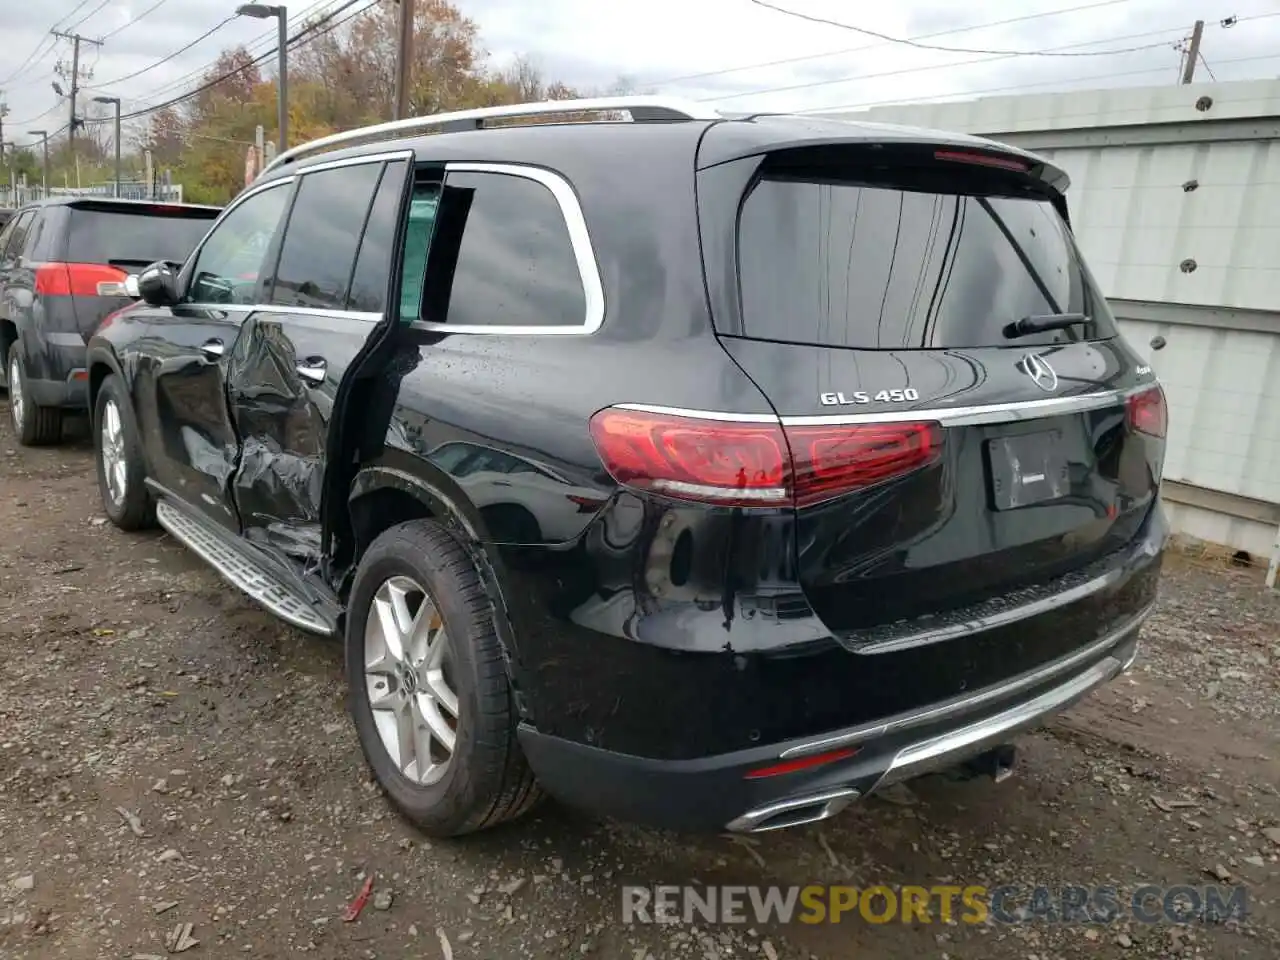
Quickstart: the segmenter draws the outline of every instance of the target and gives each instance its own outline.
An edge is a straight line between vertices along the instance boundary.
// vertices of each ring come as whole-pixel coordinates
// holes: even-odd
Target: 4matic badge
[[[824,405],[859,405],[874,402],[897,402],[916,401],[920,398],[918,391],[912,387],[903,389],[881,390],[873,395],[867,391],[839,392],[828,392],[820,394],[820,402]]]

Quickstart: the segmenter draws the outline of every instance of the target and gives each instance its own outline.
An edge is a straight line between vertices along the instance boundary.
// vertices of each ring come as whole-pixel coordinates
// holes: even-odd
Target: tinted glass
[[[409,214],[403,254],[401,290],[401,322],[411,322],[420,318],[423,286],[428,251],[433,234],[440,197],[440,185],[436,183],[420,183],[415,185]]]
[[[270,303],[324,309],[344,309],[361,233],[382,168],[379,162],[324,170],[303,176],[286,228]]]
[[[22,253],[28,230],[35,216],[35,211],[29,210],[19,215],[14,223],[12,231],[9,235],[9,241],[3,254],[6,259],[14,259]]]
[[[476,173],[450,173],[446,181],[445,204],[465,214],[449,300],[448,325],[579,326],[585,323],[585,295],[565,220],[557,200],[548,188],[533,180],[515,175]]]
[[[248,305],[258,302],[259,281],[269,247],[281,219],[289,193],[288,184],[280,184],[250,196],[233,209],[212,231],[198,254],[188,298],[189,302]]]
[[[406,173],[406,162],[399,161],[386,165],[372,203],[361,240],[346,308],[355,311],[379,313],[385,309],[386,295],[390,277],[391,256]]]
[[[10,215],[0,232],[0,259],[3,259],[11,236],[16,226],[16,219]]]
[[[953,348],[1011,344],[1003,328],[1024,317],[1069,312],[1087,313],[1090,323],[1017,339],[1019,345],[1115,336],[1114,320],[1082,262],[1067,227],[1049,201],[958,195],[826,182],[762,180],[744,203],[738,228],[744,333],[748,336],[790,342],[865,348]]]
[[[35,218],[27,234],[24,255],[32,260],[41,261],[61,260],[60,241],[65,235],[67,221],[71,213],[66,206],[54,205],[43,208]]]
[[[217,215],[217,211],[182,211],[158,208],[151,212],[89,207],[71,209],[66,258],[69,262],[106,264],[115,262],[125,266],[145,266],[160,260],[182,263],[205,236]]]

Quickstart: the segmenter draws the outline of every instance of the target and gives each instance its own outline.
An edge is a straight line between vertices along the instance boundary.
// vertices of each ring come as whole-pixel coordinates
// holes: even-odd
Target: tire
[[[477,570],[461,545],[436,522],[416,519],[388,529],[371,544],[356,571],[347,612],[345,654],[350,709],[365,757],[385,795],[402,815],[431,837],[450,837],[477,831],[520,816],[534,806],[541,795],[516,740],[516,713],[506,671],[506,661],[494,628],[491,604],[483,591]],[[398,662],[379,647],[396,593],[401,595],[403,615],[418,615],[414,622],[427,628],[406,645],[411,655]],[[453,748],[448,755],[433,732],[442,721],[453,728]],[[445,696],[436,696],[441,681],[455,696],[452,717]],[[415,742],[398,760],[391,755],[395,744]],[[435,646],[435,624],[441,621],[447,641]],[[385,739],[388,726],[397,730],[394,740]],[[413,737],[400,738],[407,728]],[[417,757],[406,766],[405,756]]]
[[[152,527],[155,522],[154,500],[145,485],[146,474],[139,433],[132,405],[118,378],[113,375],[104,380],[96,397],[92,421],[97,479],[104,511],[113,524],[122,530],[133,531]]]
[[[10,345],[6,362],[6,377],[9,388],[9,402],[10,422],[19,444],[26,446],[46,445],[58,442],[61,438],[62,412],[61,408],[37,406],[31,397],[19,340]]]

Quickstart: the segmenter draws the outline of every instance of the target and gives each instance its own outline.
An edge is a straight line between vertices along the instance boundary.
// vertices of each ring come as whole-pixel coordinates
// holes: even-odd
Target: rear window
[[[144,266],[160,260],[183,262],[208,231],[217,215],[217,210],[200,210],[158,209],[152,213],[137,212],[106,208],[72,207],[66,259],[70,262]]]
[[[845,182],[765,178],[756,183],[742,206],[738,235],[743,335],[786,342],[871,349],[959,348],[998,345],[1029,345],[1115,336],[1115,322],[1083,263],[1067,226],[1049,201],[1036,198],[952,194]],[[1092,320],[1069,328],[1007,339],[1003,328],[1026,316],[1082,312]]]

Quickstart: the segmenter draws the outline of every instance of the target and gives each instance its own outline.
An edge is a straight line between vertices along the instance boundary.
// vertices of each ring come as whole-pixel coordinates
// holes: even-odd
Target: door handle
[[[224,352],[224,344],[222,340],[214,338],[207,341],[200,347],[201,353],[207,358],[215,361],[221,358]]]
[[[327,362],[322,358],[313,357],[297,362],[296,371],[301,378],[313,384],[320,384],[325,381],[327,370]]]

